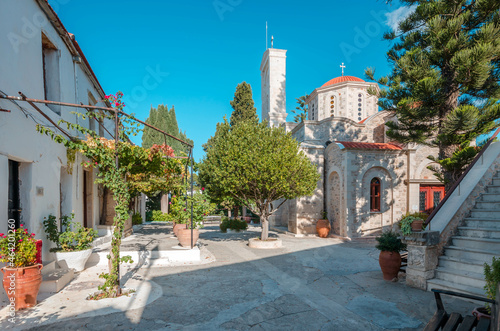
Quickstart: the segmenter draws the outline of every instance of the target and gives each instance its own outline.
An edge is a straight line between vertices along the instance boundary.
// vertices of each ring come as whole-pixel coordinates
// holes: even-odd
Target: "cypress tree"
[[[169,110],[167,105],[158,105],[157,109],[152,107],[149,116],[145,122],[178,138],[192,144],[194,142],[186,136],[185,132],[180,131],[177,121],[174,106]],[[187,153],[188,150],[186,146],[180,142],[170,137],[165,138],[163,134],[145,126],[142,138],[142,147],[148,148],[155,144],[162,144],[166,143],[173,148],[176,153],[182,152]]]
[[[259,120],[254,105],[254,99],[253,101],[251,86],[245,82],[241,82],[243,83],[238,84],[235,91],[234,98],[230,103],[233,109],[232,114],[230,118],[230,125],[233,126],[242,121],[251,121],[257,124]]]
[[[387,136],[403,143],[418,143],[438,148],[438,158],[430,158],[438,163],[438,167],[433,168],[438,178],[445,183],[447,191],[456,181],[480,149],[474,146],[475,139],[480,135],[487,133],[499,126],[494,121],[500,117],[500,109],[498,101],[500,94],[500,21],[499,16],[500,0],[473,1],[469,0],[455,1],[433,0],[429,1],[401,0],[408,6],[415,6],[415,11],[399,23],[398,31],[392,31],[385,34],[383,38],[393,41],[393,45],[386,55],[393,68],[391,74],[377,80],[380,84],[388,87],[380,92],[379,104],[383,109],[394,110],[397,116],[397,121],[388,122]],[[367,78],[374,79],[374,69],[366,69]]]

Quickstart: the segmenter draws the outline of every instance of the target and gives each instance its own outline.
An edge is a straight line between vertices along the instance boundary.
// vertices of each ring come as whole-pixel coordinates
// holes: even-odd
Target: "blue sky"
[[[85,1],[69,0],[49,0],[69,32],[74,33],[77,39],[106,93],[114,93],[120,90],[125,94],[126,111],[144,120],[148,117],[150,107],[162,104],[175,107],[179,125],[195,143],[195,159],[199,160],[204,155],[201,146],[215,131],[216,123],[222,121],[224,115],[230,116],[232,110],[229,104],[233,97],[236,85],[243,81],[251,84],[258,115],[261,110],[260,75],[259,67],[266,44],[265,26],[268,21],[269,40],[274,35],[274,48],[287,49],[287,111],[295,108],[295,98],[309,93],[327,81],[340,75],[340,63],[346,63],[345,74],[364,78],[363,72],[366,67],[375,67],[379,76],[390,71],[385,55],[390,45],[382,39],[382,34],[408,11],[396,1],[389,5],[382,1],[292,1],[228,0],[183,1],[155,0],[134,1],[128,0]]]

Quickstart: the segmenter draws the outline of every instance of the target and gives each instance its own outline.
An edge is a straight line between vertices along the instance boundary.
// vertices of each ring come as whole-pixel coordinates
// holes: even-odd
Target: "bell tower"
[[[285,123],[287,115],[286,110],[286,50],[269,48],[264,52],[260,68],[261,74],[262,114],[262,121],[267,120],[270,126],[279,126]]]

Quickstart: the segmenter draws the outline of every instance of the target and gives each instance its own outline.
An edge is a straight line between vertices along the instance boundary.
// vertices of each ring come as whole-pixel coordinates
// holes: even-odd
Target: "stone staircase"
[[[428,281],[427,286],[428,291],[434,288],[448,289],[475,295],[485,296],[484,288],[485,283],[483,271],[485,262],[491,264],[493,256],[500,257],[500,172],[494,176],[491,184],[487,186],[486,191],[479,198],[470,213],[469,217],[465,218],[458,228],[458,234],[452,238],[451,245],[445,247],[444,255],[440,256],[435,278]]]

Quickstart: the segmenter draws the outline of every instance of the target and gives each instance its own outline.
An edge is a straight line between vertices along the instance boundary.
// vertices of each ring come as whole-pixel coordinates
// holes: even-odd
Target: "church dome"
[[[341,76],[332,79],[321,86],[322,87],[330,86],[336,84],[344,82],[349,82],[347,81],[354,82],[365,82],[364,80],[353,76]]]

